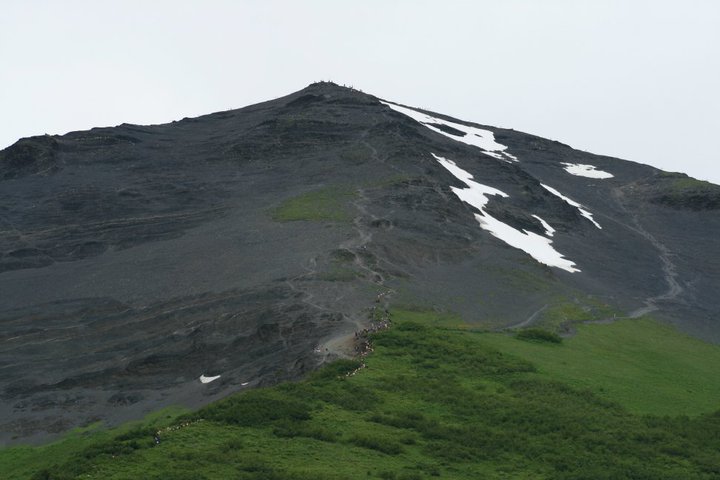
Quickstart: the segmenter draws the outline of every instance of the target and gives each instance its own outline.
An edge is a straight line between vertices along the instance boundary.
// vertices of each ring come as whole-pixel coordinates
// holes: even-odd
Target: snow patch
[[[581,215],[591,221],[598,229],[603,229],[594,219],[592,213],[584,209],[582,205],[565,196],[555,189],[544,184],[541,184],[545,189],[562,199],[567,203],[575,207],[580,211]]]
[[[501,144],[495,141],[494,134],[489,130],[473,127],[442,119],[405,107],[400,106],[389,102],[381,101],[381,102],[396,111],[410,117],[430,129],[449,138],[480,148],[484,154],[488,155],[494,158],[508,162],[516,162],[519,160],[515,156],[506,152],[507,146]],[[444,131],[434,125],[440,124],[460,132],[462,136]]]
[[[556,230],[552,227],[544,220],[540,217],[536,215],[532,215],[532,217],[536,218],[541,224],[545,230],[546,235],[552,237],[555,231]]]
[[[498,195],[502,197],[508,197],[508,195],[498,189],[475,182],[472,175],[459,167],[451,160],[432,154],[438,162],[458,179],[467,185],[467,188],[451,187],[456,196],[461,200],[471,205],[481,212],[474,215],[481,228],[489,232],[494,236],[511,246],[522,250],[530,255],[539,262],[549,266],[560,268],[569,272],[579,272],[580,270],[575,267],[575,263],[565,258],[551,246],[552,240],[532,232],[518,230],[496,219],[484,210],[489,200],[488,195]]]
[[[206,384],[216,380],[221,377],[221,375],[213,376],[205,376],[204,374],[200,376],[199,379],[201,383]]]
[[[564,168],[567,172],[573,175],[586,177],[590,178],[601,179],[605,179],[614,177],[614,175],[605,171],[599,170],[593,165],[582,164],[562,163],[565,167]]]

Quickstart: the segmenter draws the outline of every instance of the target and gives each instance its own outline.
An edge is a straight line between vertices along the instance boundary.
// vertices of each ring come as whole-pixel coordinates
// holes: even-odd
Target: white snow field
[[[545,189],[562,199],[570,205],[576,207],[580,211],[581,215],[591,221],[598,229],[603,229],[594,219],[592,213],[584,209],[582,205],[565,196],[555,189],[544,184],[541,184]]]
[[[556,267],[571,272],[581,271],[575,267],[575,263],[565,258],[551,246],[552,240],[532,232],[518,230],[494,218],[485,211],[489,195],[499,195],[504,198],[509,196],[497,189],[475,182],[472,175],[459,167],[451,160],[433,154],[436,160],[454,176],[465,184],[467,188],[450,187],[459,199],[471,205],[481,212],[474,215],[482,228],[509,245],[524,251],[539,262],[552,267]],[[545,222],[541,220],[548,233],[551,229]]]
[[[430,129],[449,138],[480,148],[485,154],[507,162],[518,162],[517,158],[505,151],[508,147],[495,141],[493,132],[480,128],[468,126],[442,119],[405,107],[400,106],[389,102],[381,101],[381,102],[396,111],[410,117]],[[437,124],[446,126],[461,132],[462,136],[451,134],[440,129],[432,124]]]
[[[206,384],[216,380],[221,377],[221,375],[213,376],[205,376],[204,374],[200,376],[199,379],[201,383]]]
[[[564,168],[567,172],[573,175],[586,177],[590,178],[601,179],[605,179],[615,177],[611,173],[599,170],[594,165],[565,163],[563,161]]]

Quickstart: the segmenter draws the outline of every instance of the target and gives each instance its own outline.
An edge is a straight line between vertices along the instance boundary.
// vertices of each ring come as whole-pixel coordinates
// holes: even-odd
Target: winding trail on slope
[[[657,302],[676,300],[684,289],[677,279],[678,275],[676,266],[672,260],[673,253],[661,242],[641,225],[638,216],[628,210],[623,202],[624,194],[620,189],[613,189],[612,194],[613,198],[620,209],[624,213],[632,220],[634,227],[623,223],[622,225],[637,233],[647,240],[658,250],[664,278],[668,286],[667,290],[660,294],[646,298],[644,302],[645,306],[632,311],[625,317],[616,317],[599,320],[587,321],[582,323],[608,323],[621,318],[638,318],[660,309]],[[543,311],[547,309],[550,305],[545,305],[532,313],[528,318],[521,322],[504,328],[504,330],[512,330],[526,327],[531,325]]]
[[[374,220],[378,218],[368,212],[366,205],[368,199],[363,188],[356,189],[357,199],[353,203],[353,205],[359,213],[353,220],[353,226],[358,236],[340,244],[340,248],[353,252],[355,256],[354,264],[368,274],[371,282],[379,285],[383,285],[385,280],[382,274],[373,269],[363,258],[362,252],[366,250],[368,245],[372,240],[372,233],[366,226],[363,219],[367,216]]]
[[[511,330],[516,329],[523,328],[532,324],[542,312],[546,310],[549,306],[549,304],[546,304],[531,314],[528,318],[521,322],[507,327],[504,327],[503,330]]]
[[[317,262],[316,257],[313,257],[308,260],[308,264],[303,266],[304,271],[306,272],[286,280],[285,282],[292,291],[302,294],[301,302],[305,304],[321,311],[329,311],[326,307],[320,305],[312,301],[315,295],[295,284],[296,282],[311,278],[317,274]]]
[[[658,250],[665,281],[668,285],[668,289],[664,293],[654,296],[646,298],[644,307],[639,308],[631,312],[628,316],[630,318],[637,318],[652,312],[659,310],[658,302],[676,300],[684,290],[677,279],[678,276],[677,269],[672,259],[673,254],[667,247],[641,225],[637,215],[628,210],[623,202],[624,193],[618,188],[612,190],[612,196],[621,210],[631,218],[635,226],[634,228],[628,225],[624,225],[639,234],[647,240]]]
[[[353,264],[359,269],[365,272],[368,280],[376,286],[386,288],[382,295],[382,308],[388,308],[388,298],[393,292],[385,286],[385,276],[366,259],[372,256],[367,248],[372,240],[372,232],[368,225],[379,218],[370,212],[367,207],[369,200],[363,188],[359,186],[356,190],[356,199],[351,203],[357,212],[352,223],[356,235],[339,244],[338,248],[348,250],[354,254]],[[308,288],[304,288],[297,283],[312,279],[318,274],[317,257],[311,257],[303,267],[306,272],[286,280],[286,284],[293,291],[301,294],[300,301],[320,311],[335,312],[329,308],[314,301],[316,297]],[[342,356],[347,353],[348,342],[354,339],[355,331],[349,334],[339,334],[324,341],[319,349],[323,354],[323,363],[335,355]],[[360,138],[358,142],[370,150],[372,158],[379,162],[383,162],[375,148],[366,139],[367,131]],[[368,326],[362,319],[340,312],[344,319],[355,325],[357,332]],[[336,297],[336,301],[342,297]]]

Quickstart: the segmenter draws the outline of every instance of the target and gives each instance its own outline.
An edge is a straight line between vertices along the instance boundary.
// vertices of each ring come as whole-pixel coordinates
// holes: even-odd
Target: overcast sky
[[[98,126],[159,123],[239,107],[288,94],[320,79],[351,85],[384,98],[481,123],[513,128],[558,140],[577,148],[645,163],[720,183],[720,1],[609,1],[553,0],[441,1],[320,1],[77,1],[3,0],[0,12],[0,149],[22,137],[44,133],[57,134]]]

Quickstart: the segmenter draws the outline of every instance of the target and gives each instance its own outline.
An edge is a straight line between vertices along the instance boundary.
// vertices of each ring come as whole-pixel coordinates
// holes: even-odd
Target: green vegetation
[[[352,281],[363,276],[363,272],[356,266],[357,255],[348,249],[336,249],[331,252],[329,265],[325,266],[316,276],[318,280],[338,282],[347,282]]]
[[[683,173],[667,172],[661,172],[657,175],[672,189],[678,191],[700,189],[716,189],[718,186],[706,181],[700,180],[690,177]]]
[[[709,189],[713,190],[717,189],[717,186],[709,182],[687,177],[689,178],[676,179],[672,181],[672,187],[677,190],[686,190],[705,189]]]
[[[431,308],[408,305],[403,305],[396,308],[393,312],[394,318],[400,321],[405,320],[420,323],[426,326],[437,327],[452,330],[472,330],[475,325],[465,322],[463,318],[456,314],[444,312],[439,312]]]
[[[297,221],[302,220],[315,221],[348,222],[353,220],[349,203],[355,196],[354,190],[349,187],[331,186],[312,191],[287,199],[271,211],[272,218],[277,221]]]
[[[648,319],[623,320],[608,324],[577,324],[577,335],[564,342],[562,346],[518,341],[510,336],[499,334],[484,334],[483,341],[489,346],[533,362],[541,377],[560,381],[575,388],[589,389],[601,398],[619,403],[631,412],[664,415],[695,415],[720,410],[720,348],[682,334],[670,327]]]
[[[546,330],[534,328],[520,330],[515,336],[515,338],[526,341],[541,343],[553,343],[557,344],[562,343],[562,338],[554,332],[550,332]]]
[[[562,326],[590,321],[609,319],[614,318],[619,312],[608,305],[593,297],[585,296],[579,296],[572,299],[566,297],[558,296],[555,302],[551,303],[543,310],[534,324],[539,325],[550,330],[556,330]]]
[[[682,174],[668,173],[662,173],[658,176],[659,182],[653,183],[652,200],[656,202],[677,208],[688,208],[693,210],[716,209],[720,207],[720,187],[709,182],[695,179]]]
[[[174,423],[180,415],[187,413],[187,409],[176,407],[171,407],[160,410],[149,415],[143,420],[138,422],[131,422],[112,430],[103,429],[99,424],[94,424],[87,427],[74,429],[61,440],[47,445],[36,447],[22,446],[0,449],[0,479],[17,479],[44,478],[37,473],[81,452],[91,452],[96,446],[110,444],[116,439],[122,438],[129,432],[149,428],[154,431],[167,427]],[[147,434],[142,439],[147,440]]]
[[[29,464],[37,472],[33,478],[162,479],[431,479],[711,479],[720,477],[720,412],[710,413],[718,408],[715,373],[720,365],[720,349],[688,338],[649,320],[580,326],[577,336],[559,343],[522,341],[510,335],[473,332],[433,326],[447,324],[428,311],[393,311],[394,327],[374,336],[374,353],[365,359],[366,368],[357,360],[338,361],[300,381],[235,395],[164,424],[144,424],[118,432],[106,432],[91,443],[74,444],[76,450],[10,449],[0,453],[0,478],[28,478]],[[677,407],[656,400],[676,382],[678,392],[703,376],[708,389],[686,392]],[[622,381],[622,370],[638,384],[607,390],[608,382]],[[657,410],[667,414],[696,413],[696,417],[641,415],[633,412]],[[26,454],[19,463],[15,451],[37,451],[35,458]],[[151,438],[159,429],[162,442],[156,446]],[[636,397],[627,396],[634,387]]]

